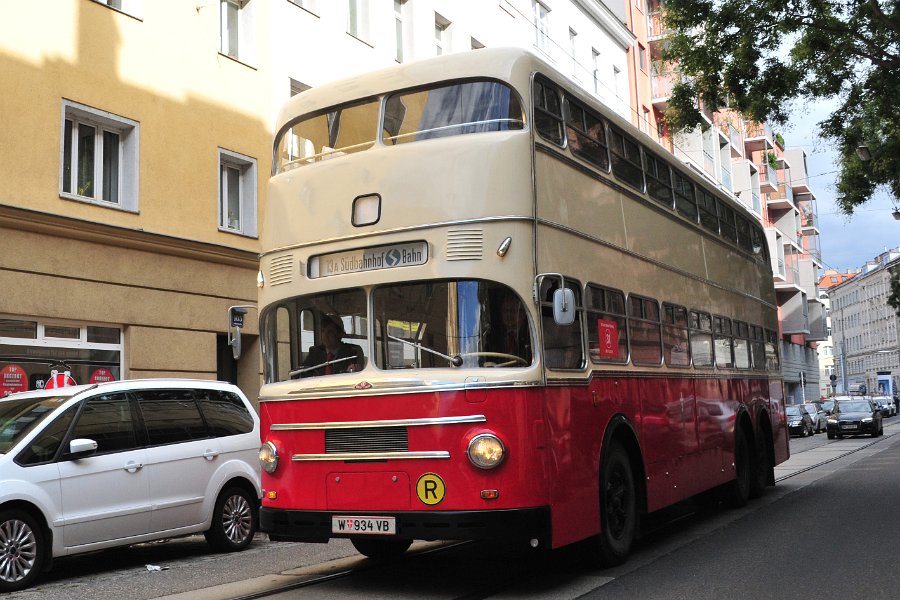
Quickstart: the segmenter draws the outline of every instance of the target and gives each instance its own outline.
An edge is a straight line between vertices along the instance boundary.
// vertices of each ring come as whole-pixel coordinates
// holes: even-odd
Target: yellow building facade
[[[45,386],[51,370],[68,371],[78,383],[128,378],[176,376],[236,381],[254,400],[261,380],[255,312],[245,322],[242,357],[235,362],[226,343],[228,306],[255,304],[263,189],[270,170],[272,98],[265,58],[250,50],[257,23],[265,22],[268,3],[254,3],[254,13],[229,14],[232,2],[170,0],[56,0],[52,3],[4,2],[4,18],[0,23],[0,140],[0,395]]]

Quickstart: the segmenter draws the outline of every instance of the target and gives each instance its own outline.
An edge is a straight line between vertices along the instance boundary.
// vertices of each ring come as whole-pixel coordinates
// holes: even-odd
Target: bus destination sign
[[[351,273],[409,266],[421,265],[426,263],[428,259],[428,248],[425,240],[407,243],[372,247],[339,252],[311,257],[309,261],[309,275],[311,279]]]

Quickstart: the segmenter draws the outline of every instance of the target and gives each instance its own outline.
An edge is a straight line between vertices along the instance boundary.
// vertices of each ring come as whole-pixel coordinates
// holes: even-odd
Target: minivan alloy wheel
[[[16,519],[10,519],[0,524],[0,580],[9,583],[14,583],[26,578],[35,566],[37,558],[37,540],[34,532],[27,522]]]
[[[251,535],[253,514],[252,509],[246,498],[242,495],[234,494],[227,499],[223,508],[222,515],[222,520],[224,532],[231,542],[238,544],[246,540]]]

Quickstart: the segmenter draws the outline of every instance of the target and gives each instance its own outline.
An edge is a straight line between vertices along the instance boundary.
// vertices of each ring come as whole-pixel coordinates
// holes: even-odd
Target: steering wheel
[[[458,355],[463,358],[470,357],[489,357],[493,358],[506,359],[506,362],[494,363],[489,363],[484,366],[501,367],[506,367],[516,365],[526,366],[530,364],[530,362],[523,358],[515,355],[497,352],[469,352]]]

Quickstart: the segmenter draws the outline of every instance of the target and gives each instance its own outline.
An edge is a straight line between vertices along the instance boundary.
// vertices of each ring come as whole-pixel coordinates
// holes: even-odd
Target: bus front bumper
[[[354,511],[307,511],[278,509],[262,507],[259,514],[260,531],[267,533],[272,541],[325,543],[331,538],[350,538],[353,534],[332,533],[332,517],[345,515],[383,517],[396,517],[396,539],[438,540],[522,540],[538,539],[543,544],[551,544],[551,523],[549,507],[479,511],[380,512]]]

